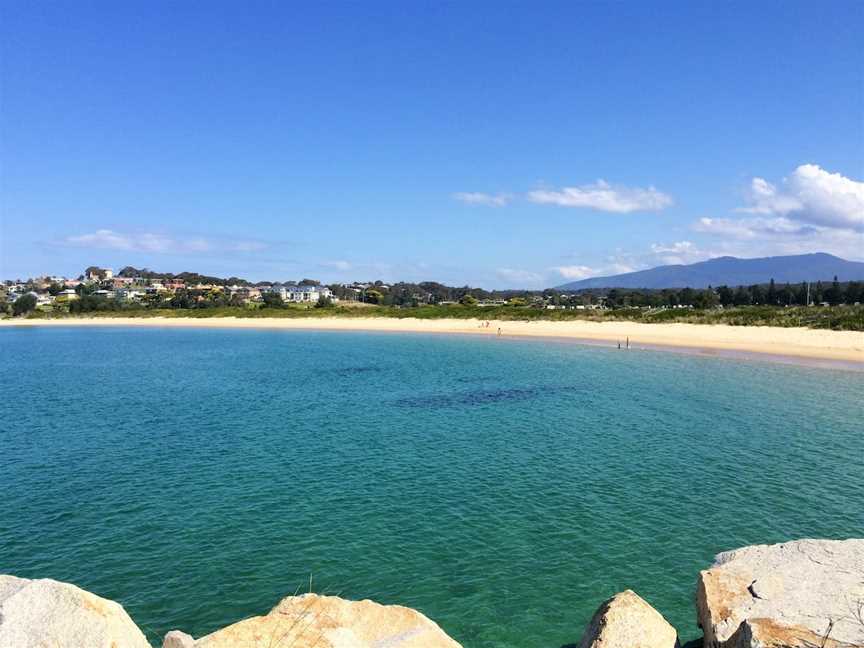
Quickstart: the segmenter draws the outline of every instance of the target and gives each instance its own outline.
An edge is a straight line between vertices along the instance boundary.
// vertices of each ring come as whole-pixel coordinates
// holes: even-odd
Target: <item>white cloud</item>
[[[692,227],[696,231],[744,240],[785,236],[798,236],[811,234],[818,231],[817,227],[797,222],[785,217],[756,217],[735,219],[717,218],[709,218],[705,217],[698,220]]]
[[[748,207],[742,207],[735,210],[744,213],[762,214],[769,215],[780,214],[784,215],[802,208],[802,204],[794,197],[778,191],[775,185],[762,178],[756,177],[751,180],[748,197],[752,204]]]
[[[720,254],[748,257],[799,254],[821,251],[852,259],[864,258],[864,183],[827,171],[814,164],[806,164],[798,167],[778,186],[758,177],[751,180],[748,193],[749,205],[734,211],[748,215],[737,218],[701,218],[690,226],[694,230],[717,238],[716,247]]]
[[[671,243],[657,243],[651,244],[648,250],[640,252],[630,252],[619,250],[614,254],[608,257],[601,263],[593,266],[581,265],[568,265],[551,268],[556,272],[569,281],[576,281],[588,278],[622,274],[655,267],[660,265],[681,264],[688,264],[704,260],[719,255],[714,252],[702,249],[692,242],[684,240]]]
[[[756,218],[722,219],[702,218],[694,225],[694,229],[724,239],[717,244],[719,254],[749,257],[802,254],[816,252],[825,252],[849,259],[864,259],[864,233],[853,229],[835,228],[804,224],[783,217],[771,218]]]
[[[655,243],[650,246],[650,253],[649,257],[654,265],[689,264],[705,260],[714,255],[710,252],[699,248],[693,242],[684,240],[668,244],[661,244]]]
[[[586,208],[617,213],[628,213],[638,211],[659,211],[674,204],[671,197],[651,186],[647,188],[614,186],[601,179],[594,183],[575,187],[565,187],[560,190],[537,189],[528,193],[528,200],[540,204],[551,204],[565,207]]]
[[[749,194],[750,206],[740,208],[736,211],[754,214],[787,217],[803,222],[831,227],[864,230],[864,183],[846,177],[838,173],[831,173],[814,164],[798,166],[779,188],[762,178],[757,177],[752,179]]]
[[[453,194],[453,198],[461,202],[471,205],[481,205],[497,207],[502,207],[510,203],[513,197],[509,194],[495,194],[495,195],[478,192],[460,192]]]
[[[72,245],[87,247],[127,250],[133,249],[132,241],[126,236],[117,233],[107,229],[101,229],[92,233],[68,237],[64,240]]]
[[[108,229],[100,229],[90,233],[66,237],[61,243],[67,245],[96,249],[105,249],[152,253],[157,254],[183,253],[200,254],[210,252],[252,252],[264,249],[268,246],[262,242],[241,240],[223,244],[199,237],[181,239],[158,233],[147,232],[135,233],[123,233]]]
[[[559,266],[553,269],[566,279],[575,281],[598,275],[598,270],[585,265],[570,265],[568,266]]]

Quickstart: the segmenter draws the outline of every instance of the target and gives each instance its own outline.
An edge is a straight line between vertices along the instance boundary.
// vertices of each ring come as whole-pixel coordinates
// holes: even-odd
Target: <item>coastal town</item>
[[[75,277],[49,275],[23,280],[5,280],[0,287],[0,300],[9,310],[23,301],[16,314],[31,312],[55,313],[137,308],[203,308],[215,306],[227,306],[253,309],[270,306],[327,307],[338,304],[344,306],[368,304],[373,305],[402,306],[463,304],[484,306],[529,305],[553,309],[571,306],[578,309],[603,308],[606,299],[563,295],[557,292],[507,291],[492,292],[469,287],[453,288],[434,282],[390,285],[381,281],[359,282],[325,285],[314,279],[278,282],[251,282],[234,277],[225,279],[189,273],[170,275],[127,267],[116,273],[112,269],[91,266]]]
[[[91,266],[75,277],[49,275],[26,279],[0,281],[0,316],[57,316],[112,311],[231,309],[236,312],[278,308],[298,310],[329,308],[350,309],[374,306],[397,308],[464,306],[489,309],[503,307],[547,311],[633,311],[654,316],[682,309],[710,312],[761,306],[789,309],[797,306],[816,307],[859,307],[864,299],[864,282],[839,280],[776,284],[772,279],[768,283],[745,286],[722,286],[704,288],[624,289],[620,288],[568,290],[549,288],[541,290],[487,290],[468,286],[454,287],[431,281],[417,283],[376,281],[326,284],[314,279],[252,282],[238,277],[220,278],[191,272],[163,273],[126,266],[116,273],[110,268]],[[856,322],[861,312],[855,311]]]
[[[111,269],[90,266],[78,277],[46,276],[26,280],[5,281],[0,289],[7,304],[13,304],[23,297],[30,296],[35,302],[34,310],[69,310],[72,303],[88,297],[130,305],[157,305],[169,303],[179,295],[191,302],[221,302],[232,305],[248,305],[263,304],[268,294],[278,297],[282,302],[316,304],[321,300],[337,300],[330,289],[317,283],[282,283],[253,285],[246,282],[227,284],[222,281],[214,283],[213,278],[190,281],[181,277],[165,278],[139,275],[133,272],[114,273]]]

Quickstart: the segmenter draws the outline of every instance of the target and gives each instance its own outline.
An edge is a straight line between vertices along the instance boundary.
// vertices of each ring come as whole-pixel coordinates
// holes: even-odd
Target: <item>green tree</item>
[[[719,303],[719,299],[716,293],[709,286],[709,289],[700,291],[697,294],[694,300],[694,304],[697,308],[704,309],[708,309],[716,307]]]
[[[755,305],[760,305],[766,303],[766,292],[764,288],[760,285],[752,285],[749,289],[751,297],[751,303]]]
[[[690,306],[694,305],[696,294],[692,288],[686,287],[681,290],[680,295],[680,300],[681,304],[686,306]]]
[[[842,302],[842,291],[836,274],[831,285],[825,292],[825,300],[832,305],[836,305]]]
[[[817,305],[819,305],[823,302],[824,298],[824,289],[821,281],[817,281],[815,288],[812,293],[811,301]]]
[[[121,310],[122,304],[116,300],[109,300],[102,296],[90,295],[85,295],[80,298],[69,303],[69,307],[70,313],[80,313],[97,311]]]
[[[810,304],[807,303],[808,286],[807,282],[802,282],[798,288],[796,292],[795,299],[795,303],[806,306]]]
[[[37,301],[36,297],[32,294],[28,293],[17,298],[13,305],[13,315],[17,316],[27,314],[35,309]]]
[[[720,303],[724,306],[731,306],[734,302],[734,293],[728,286],[724,285],[718,288],[717,291]]]
[[[466,294],[461,297],[459,301],[463,306],[475,306],[478,302],[477,298],[470,294]]]
[[[331,298],[321,295],[318,300],[315,306],[317,308],[329,308],[333,307],[333,303]]]
[[[852,305],[852,304],[859,303],[864,299],[864,285],[860,282],[848,282],[845,293],[845,303]]]
[[[383,304],[384,298],[383,293],[374,289],[370,289],[365,292],[365,298],[366,302],[374,304],[379,305]]]
[[[185,290],[177,290],[171,298],[169,304],[171,308],[179,308],[177,309],[190,308],[193,304],[193,300],[188,291],[184,289]]]
[[[79,297],[87,295],[93,293],[96,289],[95,285],[91,284],[79,283],[75,288],[76,293]]]
[[[278,293],[272,292],[264,292],[262,295],[262,300],[265,307],[271,307],[278,308],[284,306],[284,302],[282,298]]]

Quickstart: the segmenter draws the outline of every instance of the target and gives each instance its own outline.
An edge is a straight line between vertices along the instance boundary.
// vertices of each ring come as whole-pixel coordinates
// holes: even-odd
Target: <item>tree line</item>
[[[454,287],[435,282],[385,284],[380,281],[362,285],[362,290],[336,283],[328,286],[336,298],[401,308],[453,303],[471,306],[480,301],[506,302],[510,307],[530,306],[541,308],[551,305],[564,307],[595,306],[601,305],[608,308],[658,308],[683,306],[704,309],[752,306],[789,306],[858,304],[864,302],[864,281],[840,282],[836,276],[832,282],[777,284],[772,280],[767,284],[731,287],[725,285],[703,289],[681,288],[653,290],[649,289],[587,289],[575,292],[564,292],[553,289],[539,291],[521,290],[488,290],[466,286]],[[218,290],[183,288],[168,294],[149,293],[134,304],[93,294],[100,284],[81,284],[75,288],[78,298],[67,303],[70,313],[80,313],[147,308],[192,309],[246,306],[242,296]],[[36,309],[36,298],[26,293],[8,308],[17,316]],[[213,278],[191,273],[147,277],[154,279],[187,276],[192,281],[194,277],[215,285],[244,285],[234,278],[209,281]],[[266,308],[279,308],[285,306],[277,294],[264,292],[261,305]],[[56,296],[65,286],[52,283],[47,291]],[[334,304],[324,297],[316,306],[329,307]],[[139,276],[149,271],[125,268]],[[298,283],[320,285],[317,281],[305,279]]]
[[[689,288],[652,290],[611,289],[604,291],[587,290],[580,293],[581,298],[595,302],[602,301],[610,308],[631,307],[664,307],[689,306],[705,308],[759,305],[776,306],[836,305],[861,303],[864,299],[864,282],[853,281],[840,283],[836,277],[832,282],[823,282],[792,284],[777,284],[772,280],[767,284],[731,287],[725,285],[701,290]]]

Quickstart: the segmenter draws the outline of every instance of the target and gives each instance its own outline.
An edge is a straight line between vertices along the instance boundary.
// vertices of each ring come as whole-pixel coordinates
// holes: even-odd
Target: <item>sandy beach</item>
[[[262,318],[119,318],[85,318],[50,320],[1,320],[0,326],[38,327],[51,326],[102,326],[191,327],[214,328],[398,332],[481,335],[497,337],[500,327],[502,338],[554,338],[625,346],[628,337],[632,348],[671,348],[705,353],[734,355],[747,354],[864,364],[864,332],[795,328],[763,327],[741,327],[676,323],[664,324],[645,324],[633,322],[551,321],[490,321],[488,328],[479,320],[443,319],[432,320],[403,318],[298,318],[294,319]]]

